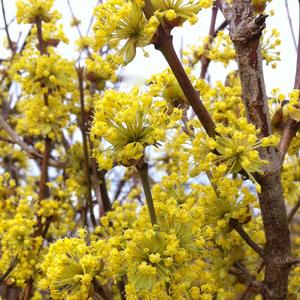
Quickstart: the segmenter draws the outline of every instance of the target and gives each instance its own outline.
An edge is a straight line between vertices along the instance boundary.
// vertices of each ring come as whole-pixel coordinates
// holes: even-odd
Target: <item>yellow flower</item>
[[[84,240],[80,238],[66,238],[57,241],[50,245],[48,253],[44,256],[44,260],[41,265],[41,268],[45,275],[44,279],[40,283],[41,288],[49,288],[52,299],[89,299],[93,294],[93,280],[101,279],[101,272],[103,268],[103,264],[100,257],[94,254],[91,247],[87,246]]]
[[[105,168],[104,163],[107,167],[106,161],[111,165],[113,160],[117,163],[125,165],[134,165],[144,154],[145,147],[149,145],[153,145],[157,146],[159,141],[164,139],[166,130],[172,123],[180,118],[180,111],[176,110],[170,115],[165,114],[165,102],[161,101],[154,101],[150,94],[141,94],[137,89],[133,89],[131,92],[127,93],[108,90],[104,93],[103,98],[96,103],[94,118],[90,133],[93,142],[98,138],[102,138],[111,145],[102,154],[98,149],[94,150],[94,155],[97,159],[101,167]]]
[[[96,48],[101,48],[106,44],[113,48],[114,47],[119,48],[116,54],[122,58],[124,63],[127,64],[133,60],[136,54],[136,47],[143,47],[149,44],[159,24],[158,20],[154,16],[148,20],[146,19],[139,5],[133,2],[119,1],[110,0],[100,5],[95,9],[96,23],[94,27],[95,35],[95,44]],[[123,42],[124,42],[120,48],[119,45]]]
[[[53,19],[57,19],[61,15],[56,11],[51,12],[51,9],[53,5],[54,1],[55,0],[19,0],[16,2],[17,10],[17,22],[20,23],[30,23],[30,24],[34,23],[39,19],[45,22],[49,22]]]
[[[178,26],[182,25],[188,19],[193,25],[197,19],[197,15],[201,8],[205,8],[209,7],[212,3],[210,0],[206,1],[199,1],[171,0],[151,0],[155,11],[155,14],[160,17],[164,17],[171,27]]]

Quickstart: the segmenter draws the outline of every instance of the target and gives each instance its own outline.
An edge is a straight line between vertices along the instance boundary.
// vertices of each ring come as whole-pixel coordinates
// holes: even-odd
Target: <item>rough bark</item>
[[[256,174],[256,178],[261,186],[261,191],[258,195],[261,211],[266,239],[266,243],[264,251],[265,273],[263,284],[262,294],[264,299],[286,299],[288,291],[288,279],[290,267],[290,238],[286,211],[280,177],[282,164],[278,150],[273,148],[264,148],[260,150],[260,157],[270,162],[264,167],[262,174]],[[225,17],[230,23],[230,36],[234,45],[242,87],[242,95],[248,121],[255,125],[261,132],[261,137],[267,136],[271,134],[270,120],[262,66],[262,59],[259,40],[261,36],[262,31],[265,27],[266,15],[253,16],[253,11],[251,0],[235,0],[230,7],[225,1],[220,1],[220,7]]]

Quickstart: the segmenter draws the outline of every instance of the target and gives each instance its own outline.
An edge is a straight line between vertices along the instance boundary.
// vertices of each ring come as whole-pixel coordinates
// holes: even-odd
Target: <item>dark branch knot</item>
[[[256,17],[250,16],[249,16],[244,19],[242,19],[237,22],[237,20],[232,20],[231,25],[230,35],[232,40],[234,44],[247,44],[254,41],[258,41],[260,38],[265,27],[266,26],[265,21],[268,16],[269,15],[260,15]]]

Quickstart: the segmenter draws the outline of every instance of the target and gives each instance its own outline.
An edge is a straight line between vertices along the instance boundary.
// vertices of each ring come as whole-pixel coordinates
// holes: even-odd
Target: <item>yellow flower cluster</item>
[[[272,136],[259,140],[257,136],[259,131],[255,129],[255,126],[248,123],[246,119],[242,118],[233,123],[231,121],[228,126],[219,124],[216,129],[219,135],[215,139],[207,138],[205,142],[203,139],[203,133],[200,132],[195,138],[193,142],[193,152],[196,161],[201,160],[201,155],[204,169],[209,170],[211,166],[210,164],[213,163],[221,174],[228,173],[236,174],[243,170],[245,171],[248,176],[256,185],[259,192],[260,188],[253,176],[252,173],[261,172],[263,166],[266,162],[260,159],[258,151],[257,151],[259,147],[265,147],[278,144],[278,139],[274,136]]]
[[[86,77],[96,88],[100,90],[104,89],[105,85],[105,82],[109,80],[112,81],[116,81],[116,77],[114,69],[115,64],[110,56],[106,57],[106,60],[103,59],[102,56],[98,55],[94,52],[90,57],[86,59]]]
[[[63,58],[59,55],[55,53],[53,49],[49,49],[47,54],[41,55],[36,51],[29,48],[23,55],[14,65],[14,71],[21,71],[20,75],[17,76],[18,72],[14,72],[16,77],[15,79],[20,82],[25,93],[29,95],[37,95],[49,93],[64,96],[68,93],[73,91],[75,87],[74,82],[75,71],[73,63]]]
[[[33,213],[32,205],[31,201],[25,198],[19,198],[19,195],[10,195],[11,202],[8,198],[3,207],[1,207],[0,213],[1,217],[0,224],[0,243],[1,255],[0,264],[1,272],[4,272],[9,269],[13,261],[15,261],[15,266],[7,279],[8,280],[17,286],[24,287],[26,280],[33,276],[36,270],[36,265],[38,261],[38,255],[42,240],[41,237],[35,237],[33,235],[36,223]]]
[[[188,50],[184,51],[184,62],[192,66],[196,65],[202,58],[204,56],[215,62],[221,62],[226,68],[229,64],[229,63],[235,59],[235,51],[231,40],[229,34],[224,31],[219,31],[216,37],[211,41],[209,36],[205,37],[202,41],[200,46],[196,46],[194,45],[190,46]],[[280,51],[276,49],[281,45],[281,41],[279,37],[279,32],[275,28],[270,31],[272,32],[264,31],[261,42],[261,46],[262,56],[267,65],[271,64],[272,68],[276,68],[276,62],[280,60]]]
[[[60,139],[61,135],[61,130],[66,126],[70,116],[69,115],[70,104],[66,103],[64,99],[68,93],[72,93],[75,88],[74,78],[76,73],[72,63],[55,53],[53,49],[49,49],[49,55],[41,55],[29,47],[21,58],[16,60],[11,71],[14,72],[14,79],[18,81],[22,87],[24,95],[23,99],[18,104],[18,108],[23,117],[17,120],[17,131],[22,134],[38,136],[38,135],[50,137],[52,139]]]
[[[52,299],[90,299],[94,293],[94,285],[102,283],[102,277],[101,273],[103,268],[102,257],[94,254],[92,247],[88,246],[83,238],[67,238],[56,241],[55,243],[51,244],[42,264],[41,263],[41,268],[45,275],[45,277],[40,282],[40,288],[47,289],[49,288]]]
[[[60,18],[60,14],[55,10],[51,12],[52,7],[54,3],[54,0],[19,0],[16,2],[17,10],[17,19],[18,23],[27,23],[31,24],[36,23],[38,19],[39,20],[47,23],[54,19],[56,19]]]
[[[150,92],[155,96],[161,97],[167,101],[170,107],[170,111],[174,107],[186,106],[190,105],[184,94],[175,77],[173,73],[170,69],[166,69],[161,73],[153,75],[148,81],[150,85]]]
[[[207,8],[212,5],[212,1],[210,0],[191,1],[177,0],[151,0],[151,2],[155,11],[155,15],[160,18],[164,18],[164,21],[167,22],[170,27],[181,26],[187,19],[191,24],[195,24],[197,21],[197,15],[199,11],[203,8]]]
[[[266,32],[263,36],[261,51],[262,52],[262,56],[268,66],[270,63],[272,68],[276,68],[277,64],[278,63],[276,62],[281,60],[280,56],[280,52],[277,48],[281,45],[281,41],[279,37],[280,35],[279,31],[275,28],[273,28],[269,34],[266,30]]]
[[[105,151],[101,151],[95,148],[94,154],[101,168],[106,169],[111,169],[114,163],[126,165],[135,165],[139,159],[143,157],[146,146],[151,145],[158,145],[159,142],[164,140],[166,135],[166,130],[172,126],[181,116],[180,110],[174,109],[171,115],[166,115],[166,102],[162,100],[155,101],[151,95],[146,93],[142,94],[137,89],[133,89],[128,93],[111,90],[107,90],[99,101],[95,105],[95,112],[90,134],[92,141],[99,145],[101,137],[108,145]]]
[[[97,6],[95,10],[96,22],[94,26],[95,38],[95,49],[99,49],[106,45],[112,48],[119,49],[116,53],[118,57],[120,57],[122,62],[126,64],[133,60],[136,54],[136,47],[143,47],[150,44],[153,36],[157,29],[159,22],[154,16],[147,20],[143,14],[141,5],[136,2],[131,2],[115,0],[110,0],[102,4]]]

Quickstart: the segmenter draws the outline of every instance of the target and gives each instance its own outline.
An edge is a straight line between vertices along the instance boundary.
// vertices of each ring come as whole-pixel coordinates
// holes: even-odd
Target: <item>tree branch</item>
[[[209,33],[209,39],[207,43],[205,44],[204,48],[204,52],[201,59],[201,67],[200,78],[203,79],[205,78],[208,68],[209,65],[211,60],[205,55],[205,51],[208,51],[211,44],[213,40],[215,33],[215,26],[217,17],[218,9],[214,4],[212,8],[211,20],[210,24]]]
[[[278,146],[282,160],[283,160],[293,139],[296,135],[298,128],[299,130],[300,123],[289,117],[288,121],[287,121],[282,134],[280,142]],[[297,55],[296,72],[295,76],[294,89],[300,89],[300,4],[298,0],[299,10],[299,29],[298,42]]]
[[[297,211],[300,207],[300,197],[297,202],[290,211],[287,218],[288,218],[288,219],[289,224],[292,220]]]
[[[8,25],[6,17],[5,9],[3,0],[1,0],[2,13],[4,22],[4,26],[5,30],[9,45],[10,50],[11,48],[12,53],[15,53],[16,50],[10,36],[9,32]]]
[[[11,261],[10,265],[6,271],[2,276],[1,274],[0,281],[0,286],[4,281],[15,268],[17,265],[19,261],[18,256],[17,256],[15,257],[11,260]]]
[[[292,38],[296,52],[297,52],[297,44],[294,30],[293,28],[292,19],[291,19],[289,7],[288,0],[285,0],[285,4],[287,16],[288,20],[291,33],[292,37]]]
[[[263,287],[263,283],[259,281],[257,281],[255,276],[250,274],[249,272],[244,265],[238,262],[235,262],[233,266],[230,268],[229,273],[236,275],[243,283],[249,286],[251,286],[255,288],[259,291],[261,291]]]
[[[81,121],[81,124],[80,128],[82,136],[83,143],[84,165],[85,174],[87,186],[87,200],[85,210],[85,222],[86,224],[87,212],[89,209],[92,224],[96,228],[97,224],[93,209],[92,188],[90,174],[89,157],[87,139],[86,133],[87,131],[86,127],[85,112],[84,94],[83,81],[83,68],[79,67],[77,70],[79,86],[80,98]]]
[[[290,237],[280,175],[282,165],[278,154],[273,147],[259,149],[261,158],[267,160],[269,163],[263,167],[263,171],[259,174],[254,175],[261,187],[261,191],[258,195],[266,239],[266,243],[264,251],[265,274],[264,283],[266,289],[262,291],[264,299],[286,299],[288,291],[288,279],[290,267],[287,262],[290,256]],[[242,95],[248,121],[255,125],[261,132],[261,137],[265,137],[271,135],[271,126],[262,66],[262,59],[260,47],[260,38],[265,25],[266,15],[260,15],[254,18],[252,4],[251,0],[236,0],[232,2],[232,6],[226,6],[226,13],[223,5],[222,8],[226,19],[230,21],[230,36],[236,52],[236,56],[242,87]],[[226,2],[219,0],[221,4]]]
[[[229,225],[234,228],[246,243],[261,257],[263,257],[264,256],[264,252],[262,248],[252,240],[248,234],[246,233],[237,219],[233,219],[231,218],[229,222]]]
[[[157,31],[157,37],[153,43],[156,49],[160,51],[164,56],[170,67],[181,88],[198,118],[202,124],[205,130],[210,137],[216,136],[215,125],[210,115],[206,109],[202,102],[199,98],[198,94],[191,83],[176,53],[172,41],[172,36],[169,30],[160,25]],[[149,19],[154,13],[153,7],[150,0],[145,0],[145,5],[143,9],[145,16]]]
[[[31,147],[23,141],[4,119],[2,115],[0,115],[0,127],[1,127],[7,132],[11,139],[11,141],[6,140],[6,142],[13,143],[14,143],[20,146],[22,150],[23,150],[28,153],[30,158],[35,158],[40,160],[43,159],[43,155],[40,153],[35,149]],[[57,168],[63,168],[67,165],[66,164],[65,162],[58,161],[51,159],[49,159],[49,165],[50,165]],[[4,141],[6,139],[2,138],[0,138]]]
[[[261,135],[265,137],[271,135],[271,126],[263,73],[261,52],[259,40],[261,36],[262,31],[265,27],[265,23],[266,15],[259,15],[257,18],[253,17],[253,13],[251,5],[239,0],[233,3],[233,5],[235,12],[230,23],[230,36],[233,42],[235,48],[237,61],[242,85],[242,96],[245,106],[248,120],[261,130]]]

